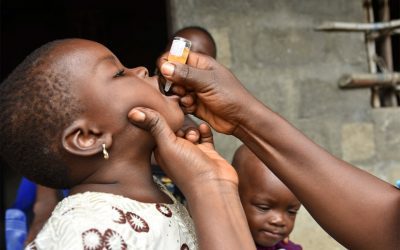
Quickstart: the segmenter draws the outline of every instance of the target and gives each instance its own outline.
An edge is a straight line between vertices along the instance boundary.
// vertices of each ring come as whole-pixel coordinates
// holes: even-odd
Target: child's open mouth
[[[166,95],[165,90],[164,92],[164,87],[163,80],[164,82],[165,84],[165,80],[162,79],[164,78],[160,76],[158,76],[158,85],[159,89],[162,94]]]
[[[172,92],[171,89],[169,91],[165,91],[165,88],[166,80],[160,73],[156,74],[158,75],[158,84],[160,92],[164,95],[169,96],[174,94]]]

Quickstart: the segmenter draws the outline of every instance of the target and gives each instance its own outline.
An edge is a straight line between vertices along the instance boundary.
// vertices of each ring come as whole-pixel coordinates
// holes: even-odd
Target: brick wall
[[[173,30],[192,25],[203,26],[211,32],[217,42],[218,60],[230,68],[249,90],[258,98],[275,111],[282,115],[317,143],[336,156],[352,163],[391,183],[400,178],[400,108],[371,109],[370,104],[370,93],[369,89],[342,90],[337,87],[337,81],[343,73],[360,73],[368,71],[363,34],[317,32],[313,29],[323,21],[336,21],[361,22],[365,20],[361,1],[335,0],[312,0],[304,1],[282,0],[252,0],[248,1],[228,0],[194,0],[186,1],[170,0],[171,24]],[[322,230],[303,208],[299,214],[291,239],[302,244],[305,249],[345,249]],[[229,162],[234,151],[240,143],[237,139],[223,135],[216,135],[216,147]]]

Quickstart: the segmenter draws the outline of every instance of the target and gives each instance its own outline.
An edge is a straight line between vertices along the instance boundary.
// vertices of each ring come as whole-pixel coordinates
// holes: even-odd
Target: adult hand
[[[190,192],[197,188],[200,189],[199,183],[204,183],[222,185],[233,185],[237,190],[238,178],[236,173],[232,166],[214,150],[212,133],[210,128],[205,124],[200,124],[197,131],[190,129],[181,135],[185,138],[177,137],[167,124],[163,117],[156,111],[146,108],[135,108],[128,113],[128,117],[132,123],[148,131],[154,136],[157,146],[154,151],[157,162],[170,178],[176,183],[183,193]],[[197,144],[192,143],[197,140]]]
[[[188,140],[194,143],[198,143],[200,139],[200,134],[198,129],[199,125],[188,115],[185,115],[183,124],[181,128],[176,132],[176,135],[180,137],[183,137]]]
[[[213,250],[218,249],[256,249],[249,230],[245,214],[243,210],[238,192],[238,177],[234,168],[214,150],[211,129],[206,124],[202,124],[198,127],[200,139],[197,144],[185,139],[176,136],[159,113],[146,108],[135,108],[129,112],[128,117],[132,123],[150,132],[155,139],[157,146],[155,150],[156,158],[161,167],[180,189],[184,194],[188,202],[189,210],[194,222],[199,245],[199,249]]]
[[[171,91],[181,96],[181,105],[186,113],[192,113],[198,117],[208,122],[216,131],[227,134],[232,134],[237,126],[244,120],[247,109],[253,104],[258,102],[241,84],[239,80],[226,68],[217,62],[211,57],[199,53],[191,52],[188,57],[187,64],[182,64],[174,62],[167,62],[167,53],[163,54],[158,60],[157,64],[164,77],[174,83]]]

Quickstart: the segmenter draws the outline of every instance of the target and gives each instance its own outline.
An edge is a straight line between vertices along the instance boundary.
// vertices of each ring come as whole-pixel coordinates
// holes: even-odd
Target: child
[[[232,164],[237,171],[239,178],[239,195],[247,218],[251,233],[258,250],[272,250],[279,249],[298,250],[303,248],[291,242],[285,243],[282,241],[289,235],[293,228],[297,212],[301,205],[299,201],[285,185],[243,144],[235,152]]]
[[[214,39],[210,33],[205,29],[201,27],[197,26],[187,26],[175,32],[172,37],[171,37],[169,46],[168,47],[168,51],[174,36],[175,38],[176,36],[185,38],[191,41],[192,42],[191,51],[193,51],[207,55],[212,57],[215,59],[217,55],[216,43],[215,43]]]
[[[197,244],[192,221],[184,207],[180,204],[159,185],[153,181],[150,165],[150,156],[155,144],[153,137],[147,132],[133,125],[128,121],[127,114],[133,107],[142,106],[156,110],[165,117],[169,126],[175,131],[182,127],[183,113],[180,109],[177,96],[165,96],[160,93],[157,77],[149,77],[147,70],[142,67],[126,69],[113,54],[101,44],[83,39],[66,39],[49,43],[36,50],[22,62],[0,86],[0,133],[1,139],[0,154],[10,165],[34,182],[54,188],[70,188],[70,195],[58,204],[48,221],[34,241],[27,246],[28,249],[141,249],[197,249]]]

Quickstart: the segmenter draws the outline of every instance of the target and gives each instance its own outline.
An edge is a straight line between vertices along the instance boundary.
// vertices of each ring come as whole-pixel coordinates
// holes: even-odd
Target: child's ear
[[[95,155],[100,153],[103,149],[102,145],[105,144],[107,149],[111,146],[112,142],[112,137],[111,133],[105,133],[101,131],[96,127],[92,125],[86,120],[80,120],[75,121],[63,131],[62,138],[62,144],[64,149],[68,152],[72,154],[83,156],[90,156]]]

